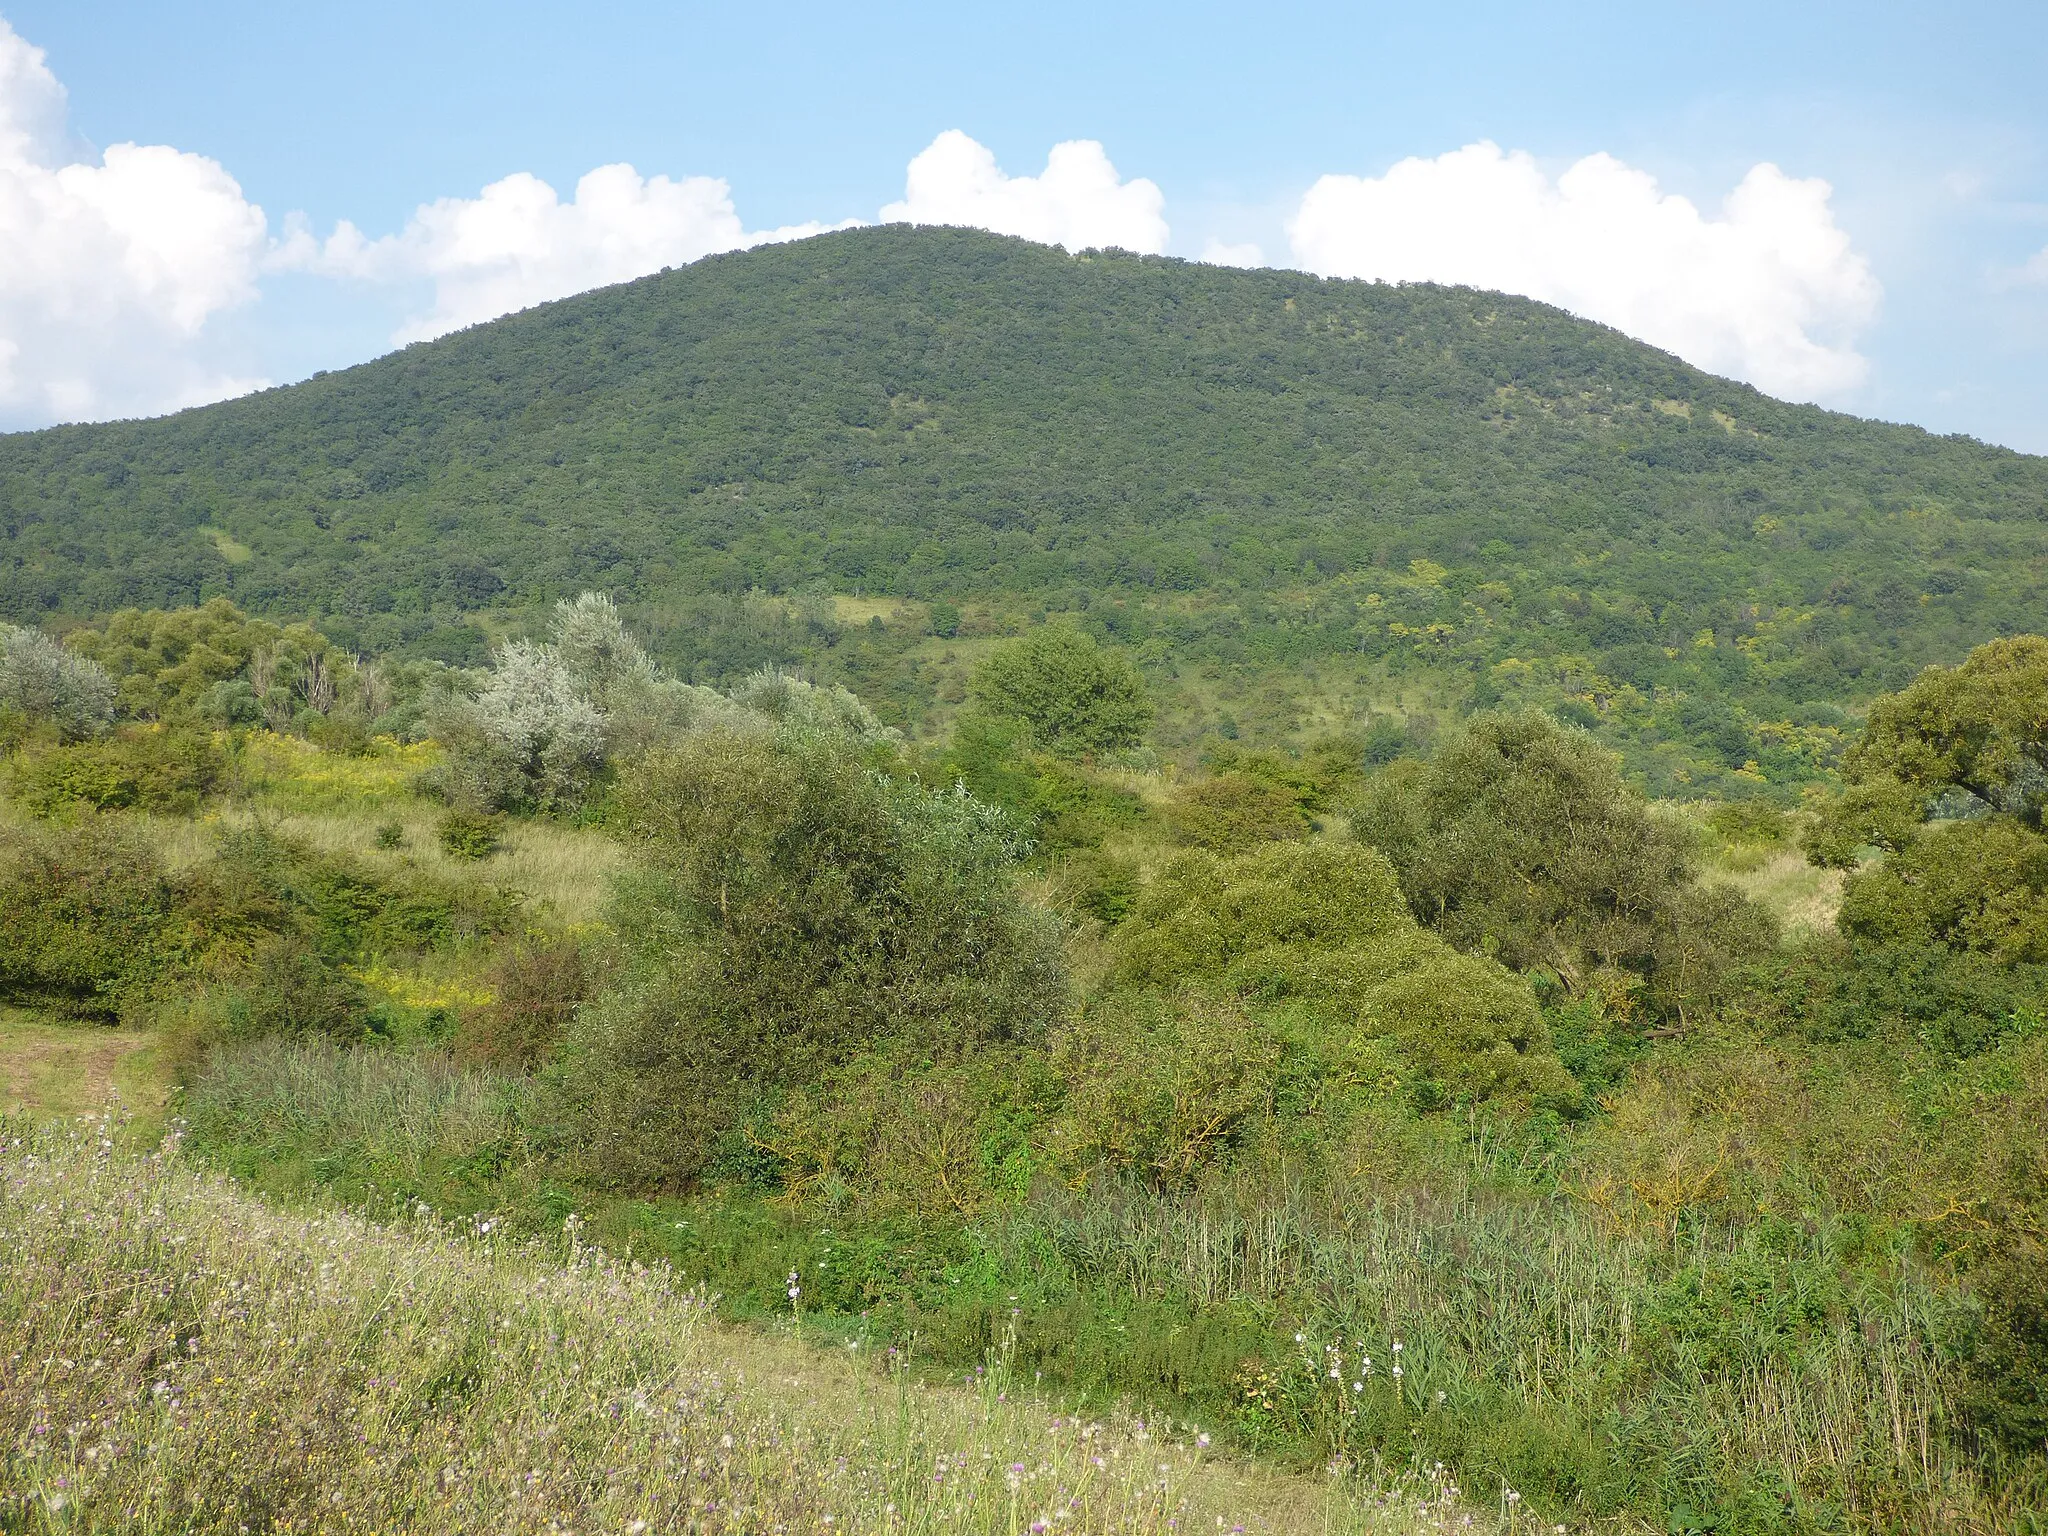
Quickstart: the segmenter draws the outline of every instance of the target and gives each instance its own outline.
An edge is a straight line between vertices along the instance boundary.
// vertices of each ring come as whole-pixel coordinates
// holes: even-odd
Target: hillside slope
[[[228,595],[251,608],[314,615],[364,649],[475,647],[464,612],[515,608],[590,584],[647,607],[747,589],[992,598],[1014,609],[1090,609],[1101,627],[1183,657],[1255,666],[1356,655],[1468,677],[1480,700],[1539,683],[1607,713],[1614,697],[1693,701],[1667,728],[1737,764],[1758,750],[1760,722],[1803,723],[1987,636],[2038,622],[2048,558],[2048,460],[1781,403],[1541,304],[1472,290],[1375,285],[1053,249],[972,232],[883,227],[737,253],[529,311],[304,384],[155,420],[0,437],[0,615],[46,618]]]

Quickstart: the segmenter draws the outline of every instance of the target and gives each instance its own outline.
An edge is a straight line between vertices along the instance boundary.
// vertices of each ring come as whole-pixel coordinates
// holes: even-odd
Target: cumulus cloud
[[[909,163],[904,198],[881,209],[882,221],[973,227],[1073,249],[1113,246],[1150,255],[1164,252],[1169,232],[1163,213],[1163,193],[1149,178],[1122,180],[1098,141],[1078,140],[1056,144],[1039,176],[1009,176],[998,167],[992,151],[958,130],[947,130]]]
[[[48,68],[44,55],[0,19],[0,417],[17,424],[135,414],[173,408],[257,388],[264,381],[234,377],[204,364],[196,345],[210,317],[252,298],[266,243],[266,219],[217,161],[164,146],[114,144],[101,155],[80,154],[67,139],[65,90]]]
[[[1774,394],[1803,399],[1838,397],[1863,381],[1868,369],[1855,338],[1875,314],[1881,289],[1868,264],[1834,221],[1827,182],[1792,178],[1768,163],[1754,166],[1711,218],[1682,197],[1661,192],[1654,178],[1604,153],[1581,159],[1553,181],[1530,156],[1483,141],[1433,159],[1407,158],[1378,178],[1329,174],[1310,187],[1288,229],[1296,262],[1323,275],[1398,281],[1431,280],[1526,294],[1614,326],[1709,369],[1743,378]]]
[[[821,232],[826,226],[814,223],[766,231],[745,231],[725,181],[708,177],[643,177],[628,163],[597,167],[579,179],[572,201],[562,202],[549,184],[523,171],[490,184],[476,198],[445,198],[419,208],[402,232],[372,241],[345,220],[324,243],[297,228],[279,254],[278,264],[330,275],[385,282],[425,279],[433,283],[432,309],[405,322],[394,339],[403,342],[425,339],[552,299],[641,276],[713,253]]]
[[[1204,263],[1236,267],[1255,268],[1266,265],[1262,249],[1257,243],[1229,243],[1211,237],[1205,244],[1198,260]]]

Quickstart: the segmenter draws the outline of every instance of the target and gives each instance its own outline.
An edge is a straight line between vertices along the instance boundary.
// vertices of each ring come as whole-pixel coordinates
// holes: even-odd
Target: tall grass
[[[504,1241],[481,1220],[465,1234],[380,1228],[352,1215],[281,1212],[162,1153],[143,1160],[116,1154],[109,1126],[63,1138],[0,1124],[0,1529],[32,1531],[610,1531],[1166,1532],[1246,1523],[1215,1495],[1247,1497],[1284,1521],[1328,1529],[1446,1529],[1466,1519],[1442,1477],[1422,1477],[1358,1504],[1258,1489],[1205,1469],[1199,1446],[1140,1423],[1107,1425],[1057,1416],[995,1384],[979,1394],[921,1392],[839,1350],[828,1355],[717,1325],[702,1294],[580,1245],[571,1219],[552,1252]]]
[[[1926,1280],[1908,1254],[1855,1256],[1843,1229],[1778,1223],[1629,1230],[1565,1198],[1501,1198],[1476,1185],[1464,1191],[1332,1204],[1264,1186],[1247,1200],[1046,1195],[985,1231],[1004,1272],[1042,1297],[1088,1293],[1125,1302],[1128,1329],[1153,1306],[1152,1332],[1185,1318],[1236,1314],[1265,1321],[1255,1363],[1232,1382],[1240,1419],[1346,1453],[1411,1444],[1463,1467],[1468,1482],[1536,1491],[1553,1511],[1584,1517],[1641,1509],[1720,1530],[2021,1529],[2032,1515],[1986,1491],[1950,1436],[1952,1379],[1937,1345],[1956,1304]],[[1026,1337],[1025,1356],[1053,1344]]]
[[[742,1196],[591,1211],[594,1231],[718,1286],[745,1312],[781,1312],[786,1270],[804,1274],[804,1308],[836,1313],[831,1327],[899,1344],[916,1338],[920,1360],[958,1374],[996,1353],[1021,1375],[1105,1408],[1121,1399],[1177,1406],[1241,1446],[1300,1464],[1444,1461],[1483,1499],[1514,1492],[1548,1521],[1648,1518],[1661,1526],[1729,1531],[2040,1530],[2040,1489],[1988,1484],[1956,1431],[1953,1339],[1969,1300],[1918,1262],[1909,1233],[1848,1214],[1725,1220],[1691,1209],[1665,1213],[1545,1191],[1506,1147],[1479,1145],[1383,1191],[1250,1174],[1183,1195],[1098,1182],[1083,1193],[1041,1182],[1022,1204],[993,1210],[967,1230],[864,1223],[854,1214],[779,1209]],[[488,1211],[531,1229],[569,1197],[542,1184],[516,1084],[455,1069],[443,1057],[268,1044],[222,1053],[186,1100],[195,1141],[260,1184],[314,1183],[370,1203],[421,1194],[444,1211]]]

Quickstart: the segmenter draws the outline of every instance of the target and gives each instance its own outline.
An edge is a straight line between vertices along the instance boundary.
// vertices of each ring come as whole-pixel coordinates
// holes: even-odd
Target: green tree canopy
[[[1574,989],[1601,968],[1633,972],[1683,997],[1715,971],[1729,953],[1760,949],[1771,939],[1768,918],[1750,902],[1698,886],[1690,835],[1677,823],[1661,818],[1624,782],[1616,759],[1584,734],[1532,712],[1480,715],[1427,765],[1398,765],[1370,785],[1354,823],[1357,834],[1389,855],[1415,915],[1461,949],[1492,954],[1515,969],[1547,968]]]
[[[987,715],[1028,724],[1039,744],[1057,756],[1076,757],[1124,749],[1139,744],[1154,712],[1142,674],[1123,651],[1101,646],[1083,630],[1054,624],[998,648],[976,670],[971,691],[975,702]]]
[[[1937,945],[1984,954],[2003,963],[2048,963],[2048,838],[2042,831],[2043,806],[2048,802],[2048,637],[2022,635],[1980,645],[1956,668],[1930,667],[1909,686],[1874,702],[1864,734],[1844,759],[1845,793],[1822,814],[1806,841],[1812,862],[1852,869],[1838,922],[1850,938],[1873,945]],[[1863,847],[1883,849],[1882,861],[1858,868]]]
[[[1023,900],[1009,872],[1016,853],[1001,815],[960,791],[933,793],[877,770],[858,736],[734,709],[625,768],[618,793],[647,871],[623,890],[613,915],[629,961],[627,981],[571,1029],[569,1081],[601,1177],[632,1185],[674,1187],[695,1180],[751,1113],[866,1049],[894,1043],[937,1055],[1038,1036],[1061,1008],[1067,987],[1056,922]]]

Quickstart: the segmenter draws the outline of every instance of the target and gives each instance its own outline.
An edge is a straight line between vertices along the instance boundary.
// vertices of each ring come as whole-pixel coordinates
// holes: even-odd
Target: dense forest
[[[349,650],[479,662],[493,639],[534,626],[554,599],[588,586],[610,591],[679,674],[725,684],[768,662],[799,662],[855,685],[897,724],[915,724],[942,685],[922,641],[1012,631],[1054,613],[1132,648],[1196,737],[1234,734],[1237,714],[1355,678],[1354,724],[1414,689],[1437,711],[1534,701],[1598,731],[1654,789],[1789,790],[1832,767],[1862,702],[1933,662],[2038,621],[2048,560],[2048,463],[1979,444],[1784,404],[1539,303],[1471,290],[1353,283],[1041,246],[967,231],[886,227],[738,253],[539,308],[303,384],[154,421],[64,428],[0,439],[0,615],[56,628],[125,607],[177,607],[224,595],[252,613],[311,619]],[[850,621],[833,595],[904,598],[911,607]],[[1260,722],[1283,733],[1301,720],[1280,710]]]

